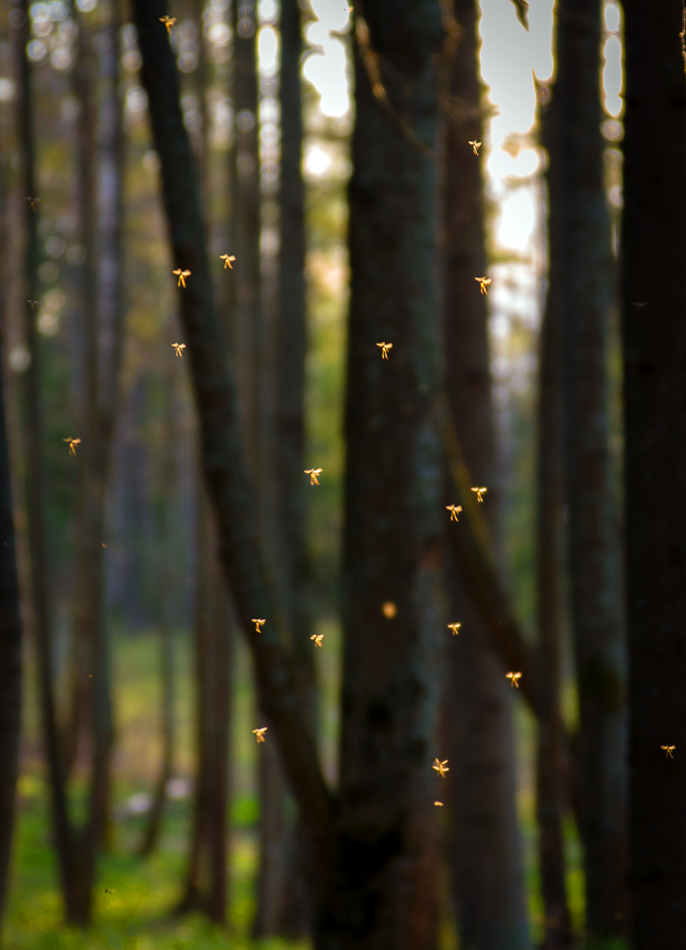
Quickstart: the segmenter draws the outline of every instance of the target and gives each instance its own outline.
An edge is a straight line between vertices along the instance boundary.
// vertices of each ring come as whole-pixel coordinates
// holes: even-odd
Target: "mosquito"
[[[63,441],[69,445],[69,455],[76,456],[76,445],[81,443],[81,438],[64,438]]]
[[[310,475],[310,485],[319,485],[320,483],[317,477],[323,472],[322,468],[318,468],[316,469],[304,470],[304,473]]]
[[[450,505],[445,508],[451,512],[450,520],[458,522],[458,515],[462,510],[462,506]]]
[[[228,268],[233,270],[232,263],[236,261],[236,256],[224,254],[220,256],[220,259],[224,261],[224,269]]]
[[[266,740],[264,735],[269,727],[260,727],[262,728],[253,729],[252,732],[256,737],[257,744],[264,743]]]
[[[186,347],[186,345],[182,343],[171,343],[172,346],[175,350],[177,356],[183,358],[183,351]]]
[[[478,488],[472,486],[471,491],[477,493],[477,501],[482,504],[483,500],[483,494],[487,492],[487,488],[485,487]]]
[[[25,200],[29,202],[31,209],[36,214],[36,206],[35,208],[36,203],[40,203],[42,199],[35,197],[25,196]]]
[[[264,619],[260,619],[252,618],[251,622],[255,623],[255,629],[257,633],[261,633],[261,627],[265,624],[266,620]]]
[[[39,302],[35,300],[31,300],[27,299],[26,302],[30,305],[32,312],[34,311],[36,306]]]
[[[478,156],[479,152],[478,150],[483,143],[475,140],[472,140],[467,143],[472,146],[473,152],[474,155]]]
[[[382,359],[389,359],[388,355],[388,351],[393,347],[392,343],[381,342],[376,344],[378,347],[382,348]]]
[[[519,683],[518,681],[522,676],[521,672],[508,672],[506,675],[507,678],[511,680],[511,686],[519,688]]]
[[[487,287],[491,284],[492,280],[491,278],[483,277],[475,277],[474,280],[480,284],[480,293],[483,295],[488,295],[488,291]]]
[[[677,748],[673,745],[661,745],[662,750],[666,751],[666,757],[670,757],[673,758],[673,751]]]
[[[163,16],[165,17],[159,18],[160,22],[164,23],[167,29],[168,34],[171,35],[171,30],[176,22],[176,18],[172,18],[167,15]]]
[[[174,269],[173,274],[178,277],[178,282],[177,286],[185,288],[186,286],[186,278],[192,275],[190,270]]]
[[[434,761],[432,768],[442,777],[445,778],[445,773],[450,770],[447,766],[448,760],[440,761],[437,757]]]
[[[459,631],[462,625],[462,623],[453,623],[447,625],[448,629],[451,629],[453,632],[453,636],[459,635]]]
[[[316,647],[322,647],[323,634],[315,635],[310,635],[310,639],[314,641]]]

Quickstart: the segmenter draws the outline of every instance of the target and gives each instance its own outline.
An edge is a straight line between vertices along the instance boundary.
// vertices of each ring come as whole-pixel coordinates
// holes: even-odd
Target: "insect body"
[[[467,143],[472,146],[473,154],[478,156],[479,152],[478,149],[483,143],[475,140],[472,140]]]
[[[506,675],[507,678],[511,680],[511,686],[519,688],[519,683],[518,681],[521,677],[521,672],[508,672]]]
[[[69,448],[69,455],[76,455],[76,445],[81,443],[81,438],[66,438],[62,440],[68,444]]]
[[[304,469],[304,473],[310,475],[310,485],[319,485],[320,483],[317,477],[324,471],[320,468],[315,469],[305,470]]]
[[[165,17],[159,18],[160,22],[164,23],[167,29],[168,34],[171,35],[171,30],[173,26],[176,22],[176,18],[172,18],[167,15],[163,16]]]
[[[382,348],[382,359],[389,359],[388,355],[388,351],[393,347],[392,343],[381,342],[376,344],[378,347]]]
[[[263,727],[252,730],[252,732],[256,737],[257,744],[264,743],[266,740],[264,735],[269,727]]]
[[[177,357],[183,357],[183,351],[186,347],[186,345],[182,343],[172,343],[171,345],[175,350]]]
[[[258,619],[254,618],[250,621],[256,624],[255,625],[256,632],[260,633],[261,631],[261,627],[266,623],[265,619]]]
[[[484,277],[475,277],[474,280],[480,284],[480,293],[483,295],[488,295],[488,291],[487,287],[492,283],[492,279]]]
[[[178,277],[178,282],[177,286],[185,288],[186,286],[186,278],[192,275],[190,270],[174,269],[173,274]]]
[[[446,777],[445,773],[450,770],[447,766],[448,760],[440,761],[437,757],[434,761],[432,768],[437,772],[439,776],[444,778]]]
[[[476,488],[478,487],[473,487],[471,491],[477,493],[477,501],[482,504],[483,500],[483,494],[487,492],[487,487]]]
[[[462,625],[461,623],[453,623],[447,625],[449,630],[450,628],[453,632],[453,636],[459,635],[459,631]]]
[[[42,199],[35,197],[25,196],[25,200],[29,202],[31,209],[35,214],[36,211],[36,204],[39,203]]]
[[[462,510],[462,506],[456,506],[453,504],[445,507],[451,512],[450,520],[458,522],[458,515]]]
[[[666,751],[666,757],[670,757],[673,758],[673,751],[677,748],[673,745],[661,745],[662,750]]]
[[[232,263],[236,260],[236,256],[224,254],[219,257],[224,261],[224,269],[228,268],[233,270]]]
[[[320,635],[313,635],[309,638],[315,642],[315,647],[322,647],[323,634],[318,634]]]

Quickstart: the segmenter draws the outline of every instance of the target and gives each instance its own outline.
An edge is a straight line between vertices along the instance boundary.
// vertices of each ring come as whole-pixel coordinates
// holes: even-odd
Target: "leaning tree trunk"
[[[422,950],[433,945],[435,913],[435,832],[433,800],[438,779],[431,766],[439,684],[438,666],[442,620],[437,597],[442,578],[442,538],[446,513],[441,507],[441,449],[433,407],[442,382],[437,240],[439,228],[437,204],[438,79],[442,41],[440,5],[432,0],[381,0],[365,8],[366,22],[356,4],[356,30],[361,49],[355,60],[356,118],[352,147],[354,172],[349,186],[351,287],[347,358],[345,513],[343,556],[344,653],[339,807],[328,874],[316,924],[315,945],[322,950],[389,948]],[[397,614],[388,620],[381,609],[387,601],[396,604]],[[380,342],[393,344],[388,360],[383,359]]]
[[[2,370],[6,364],[5,334],[7,310],[6,304],[7,296],[4,292],[0,309],[0,739],[0,934],[7,890],[11,852],[21,719],[22,679],[22,634],[11,485],[12,475],[6,419],[4,374]],[[3,167],[0,185],[0,212],[3,230],[1,245],[6,249],[6,235],[4,231],[7,209],[7,193],[5,169]]]
[[[584,855],[587,930],[597,939],[619,935],[626,931],[626,721],[623,626],[619,586],[619,543],[613,508],[607,403],[607,342],[609,314],[614,302],[615,267],[612,255],[610,220],[603,179],[600,90],[600,57],[602,6],[601,0],[557,0],[555,109],[559,109],[559,151],[555,148],[550,159],[559,163],[555,176],[560,188],[559,220],[551,230],[551,256],[560,275],[563,429],[568,526],[571,608],[579,702],[579,756],[580,826]]]
[[[481,613],[466,589],[459,570],[454,564],[449,577],[452,620],[462,621],[462,634],[456,641],[449,636],[442,729],[442,757],[450,757],[451,771],[445,794],[450,810],[449,862],[461,945],[478,950],[511,950],[528,946],[521,845],[517,815],[512,692]],[[452,416],[474,485],[489,487],[483,507],[492,538],[497,536],[498,481],[488,335],[487,297],[480,295],[473,278],[486,272],[481,158],[474,155],[468,140],[483,141],[477,37],[477,4],[472,0],[454,0],[454,13],[462,29],[460,44],[450,66],[448,120],[446,135],[445,210],[446,278],[444,308],[447,390]]]
[[[686,930],[686,813],[682,805],[686,796],[686,585],[684,581],[686,526],[686,411],[686,285],[682,277],[686,248],[686,80],[684,74],[683,6],[680,0],[667,0],[657,10],[635,0],[624,0],[625,71],[624,208],[622,239],[623,271],[622,284],[625,452],[624,469],[630,687],[629,820],[631,853],[632,947],[636,950],[671,950]],[[673,759],[667,757],[660,745],[676,745]]]
[[[538,853],[545,921],[543,950],[563,950],[572,944],[571,921],[567,902],[563,829],[564,809],[565,733],[561,710],[562,532],[563,493],[559,257],[550,257],[546,299],[539,333],[537,415],[536,583],[537,587],[538,667],[538,725],[536,775],[536,803],[538,827]],[[539,103],[540,138],[549,158],[547,177],[548,233],[559,226],[559,192],[556,119],[558,114],[555,103]],[[549,97],[549,87],[540,85],[541,93]],[[557,236],[550,244],[560,241]]]

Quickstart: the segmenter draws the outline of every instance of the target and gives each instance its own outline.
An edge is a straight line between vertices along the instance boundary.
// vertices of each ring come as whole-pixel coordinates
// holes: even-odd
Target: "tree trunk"
[[[619,587],[619,545],[613,507],[607,404],[607,326],[615,288],[615,268],[612,256],[610,220],[603,179],[600,90],[600,58],[602,3],[598,0],[557,0],[555,108],[559,110],[559,150],[556,177],[560,190],[559,222],[551,230],[551,255],[560,274],[563,427],[566,491],[569,514],[568,533],[571,603],[580,715],[579,746],[580,828],[584,851],[587,929],[596,940],[626,932],[626,726],[623,621]]]
[[[452,772],[444,793],[451,808],[450,863],[461,945],[478,950],[511,950],[528,946],[521,846],[517,817],[512,694],[500,660],[491,644],[488,628],[455,567],[450,575],[451,618],[463,622],[463,633],[459,640],[448,639],[446,693],[444,697],[442,757],[451,757]],[[474,0],[454,0],[454,14],[462,29],[460,45],[450,67],[445,190],[446,242],[445,333],[448,401],[473,484],[488,487],[484,511],[492,539],[497,537],[498,483],[488,337],[486,298],[479,294],[473,278],[486,270],[481,168],[481,160],[474,155],[468,140],[483,141],[477,38],[477,6]]]
[[[572,944],[571,921],[567,902],[563,829],[564,810],[565,738],[561,710],[561,640],[562,514],[563,496],[560,313],[560,260],[550,255],[546,298],[539,335],[538,356],[536,558],[538,650],[538,731],[536,773],[536,802],[539,837],[538,852],[545,920],[543,950],[563,950]],[[558,111],[550,101],[550,88],[540,84],[539,113],[541,145],[547,152],[548,235],[559,226],[560,192],[558,177],[557,126]],[[549,244],[559,246],[558,234]]]
[[[633,0],[624,0],[625,77],[624,208],[622,239],[623,346],[625,427],[624,494],[626,533],[626,587],[628,596],[630,692],[630,816],[632,919],[633,950],[668,950],[686,930],[686,814],[682,806],[686,793],[686,693],[684,686],[686,647],[686,587],[684,580],[686,525],[686,414],[686,326],[686,286],[683,280],[683,261],[686,254],[686,122],[686,85],[681,40],[683,7],[679,0],[668,0],[657,11]],[[676,745],[673,761],[660,745]]]
[[[442,38],[440,6],[432,0],[380,0],[363,11],[356,5],[357,34],[362,48],[355,58],[356,120],[352,146],[354,170],[349,189],[351,282],[345,434],[347,447],[343,568],[344,650],[339,805],[328,874],[316,924],[315,945],[320,950],[432,947],[435,934],[435,829],[433,809],[437,778],[431,767],[439,684],[438,663],[442,620],[437,595],[442,576],[442,538],[446,513],[441,507],[441,448],[432,408],[442,382],[437,241],[437,161],[428,156],[438,143],[438,80]],[[370,55],[381,65],[383,86],[366,72]],[[397,616],[386,620],[381,607],[386,601],[396,604]],[[387,361],[382,358],[379,341],[394,344]]]
[[[12,475],[6,419],[4,374],[3,370],[6,363],[5,334],[7,313],[7,294],[3,291],[0,309],[0,934],[8,885],[15,803],[15,794],[18,769],[22,689],[22,633],[12,497]],[[0,171],[0,226],[3,230],[0,240],[2,250],[7,250],[7,171],[4,165]]]
[[[29,555],[33,630],[37,657],[38,689],[43,739],[49,779],[53,825],[62,891],[68,912],[75,899],[74,882],[73,837],[68,815],[65,782],[55,706],[55,692],[52,671],[52,633],[47,566],[47,547],[45,513],[44,459],[42,445],[41,356],[36,324],[37,314],[27,301],[25,308],[24,337],[31,360],[23,375],[20,397],[24,456],[25,495]],[[23,194],[30,198],[36,196],[35,155],[31,68],[26,51],[30,36],[28,1],[23,0],[18,8],[23,15],[23,24],[17,28],[16,39],[20,94],[17,99]],[[28,300],[37,300],[39,289],[37,272],[39,261],[38,204],[25,200],[24,291]]]

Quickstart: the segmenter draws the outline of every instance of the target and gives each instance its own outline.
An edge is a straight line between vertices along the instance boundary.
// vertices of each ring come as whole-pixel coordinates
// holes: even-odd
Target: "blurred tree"
[[[565,797],[565,732],[561,711],[561,640],[562,516],[563,496],[559,254],[550,254],[546,297],[539,334],[538,355],[536,551],[538,652],[538,725],[536,779],[536,802],[539,831],[538,852],[545,921],[543,950],[563,950],[572,944],[571,921],[567,902],[563,828]],[[547,151],[548,236],[551,249],[559,247],[559,234],[551,235],[560,222],[557,144],[557,111],[547,84],[536,83],[541,147]]]
[[[624,204],[622,235],[622,320],[624,387],[624,497],[630,673],[629,822],[631,850],[632,946],[636,950],[668,950],[686,930],[686,813],[683,807],[686,785],[686,693],[684,686],[686,647],[686,587],[684,577],[686,526],[686,413],[686,286],[683,280],[683,262],[686,251],[686,95],[683,6],[679,0],[669,0],[656,10],[634,0],[624,0],[625,85]],[[677,745],[673,759],[668,759],[659,745]]]
[[[610,219],[604,185],[600,92],[601,39],[603,6],[600,0],[559,0],[556,6],[554,108],[559,111],[556,125],[558,142],[550,157],[558,166],[552,173],[558,198],[551,228],[551,255],[553,273],[559,276],[560,323],[562,367],[563,444],[568,522],[570,593],[580,718],[578,756],[581,837],[583,841],[587,930],[597,939],[623,934],[627,927],[626,872],[626,717],[623,614],[619,580],[619,542],[613,502],[609,445],[607,349],[608,321],[615,298],[615,266],[612,254]]]
[[[452,769],[445,795],[452,809],[448,855],[461,945],[479,950],[512,950],[529,946],[524,896],[522,853],[517,816],[512,692],[486,623],[464,583],[459,568],[453,564],[449,576],[451,618],[463,622],[464,635],[450,644],[447,654],[441,756],[450,757]],[[484,510],[492,539],[498,538],[498,481],[487,322],[487,298],[479,293],[473,276],[486,273],[481,158],[474,155],[469,140],[484,141],[480,91],[477,28],[478,9],[474,0],[454,0],[453,9],[461,28],[459,48],[451,63],[447,92],[445,211],[446,276],[444,310],[447,391],[453,420],[474,485],[489,487]]]
[[[18,769],[22,690],[22,632],[12,496],[12,474],[6,417],[4,369],[7,364],[6,339],[8,293],[4,290],[0,296],[0,933],[2,925],[9,873],[15,805],[16,782]],[[4,289],[8,275],[4,266],[7,251],[8,193],[9,178],[7,164],[3,161],[0,165],[0,251],[3,263],[2,279]]]

